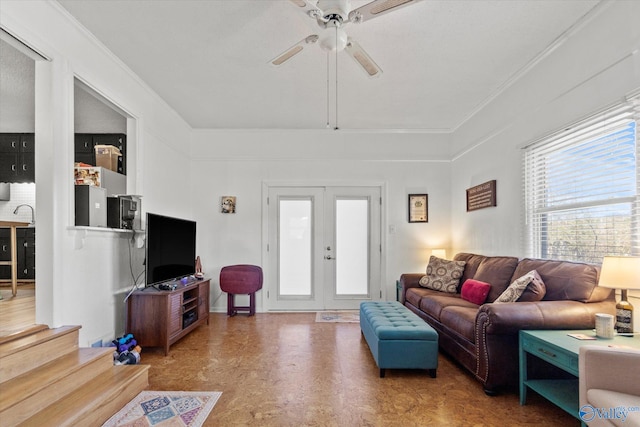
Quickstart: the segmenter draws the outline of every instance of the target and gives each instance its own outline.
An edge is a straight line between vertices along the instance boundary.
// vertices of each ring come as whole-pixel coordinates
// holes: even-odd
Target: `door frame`
[[[380,295],[376,296],[385,301],[388,289],[385,285],[386,280],[387,262],[387,237],[385,231],[387,228],[387,183],[383,181],[341,181],[310,180],[308,181],[268,180],[262,182],[262,213],[261,260],[264,280],[263,285],[263,290],[260,294],[262,309],[266,312],[271,311],[273,312],[280,311],[270,306],[269,297],[272,292],[277,292],[277,284],[270,283],[271,274],[269,261],[269,252],[268,248],[269,240],[269,207],[268,203],[269,189],[272,187],[309,187],[379,187],[381,199],[380,206]],[[302,309],[301,311],[309,311]]]

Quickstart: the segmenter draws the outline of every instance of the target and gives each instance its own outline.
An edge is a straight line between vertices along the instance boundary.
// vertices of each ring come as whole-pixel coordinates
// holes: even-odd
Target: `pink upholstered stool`
[[[234,316],[240,310],[244,311],[248,310],[250,316],[255,314],[255,292],[262,288],[263,278],[263,273],[261,267],[252,265],[234,265],[221,268],[220,275],[220,286],[223,291],[228,293],[227,315]],[[250,306],[235,306],[234,298],[236,294],[248,294],[250,299]]]

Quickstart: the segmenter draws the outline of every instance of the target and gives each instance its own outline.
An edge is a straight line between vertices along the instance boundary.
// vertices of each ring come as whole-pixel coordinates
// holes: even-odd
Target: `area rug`
[[[316,322],[335,323],[359,323],[359,311],[325,311],[321,312],[316,312]]]
[[[142,391],[122,409],[105,423],[102,427],[126,426],[130,427],[157,426],[179,426],[198,427],[202,425],[218,400],[222,393],[218,392],[176,391]]]

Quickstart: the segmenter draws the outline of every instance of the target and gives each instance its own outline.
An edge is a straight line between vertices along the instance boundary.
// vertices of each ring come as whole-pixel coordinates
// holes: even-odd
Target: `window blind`
[[[637,125],[640,121],[640,96],[635,96],[627,101],[578,122],[527,146],[523,156],[527,254],[532,257],[586,262],[600,264],[604,255],[640,255],[640,208],[638,190],[640,183],[638,168],[639,149]]]

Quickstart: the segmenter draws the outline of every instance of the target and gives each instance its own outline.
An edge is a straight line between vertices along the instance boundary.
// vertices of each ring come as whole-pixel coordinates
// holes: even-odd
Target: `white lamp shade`
[[[621,289],[640,289],[640,257],[605,256],[602,263],[601,272],[598,285],[602,287]]]
[[[432,249],[431,251],[431,255],[443,259],[447,258],[446,257],[446,250],[444,249]]]

